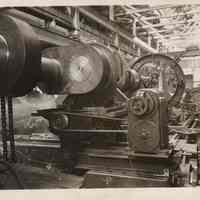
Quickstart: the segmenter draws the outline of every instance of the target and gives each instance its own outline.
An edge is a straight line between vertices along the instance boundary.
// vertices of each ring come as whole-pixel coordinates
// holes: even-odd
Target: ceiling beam
[[[164,22],[156,24],[146,25],[145,25],[142,27],[138,27],[137,30],[141,30],[146,29],[150,27],[154,28],[158,27],[156,28],[168,25],[176,25],[188,23],[193,22],[200,22],[200,19],[196,20],[198,19],[192,19],[190,20],[182,21],[170,22],[164,23]]]
[[[200,11],[193,11],[195,10],[183,13],[179,14],[181,13],[177,14],[176,14],[165,16],[157,16],[147,17],[143,17],[144,20],[149,20],[160,19],[164,19],[177,17],[193,14],[199,14],[200,12]]]
[[[25,21],[30,24],[38,35],[39,39],[46,43],[53,44],[61,46],[71,43],[77,42],[79,41],[74,41],[69,38],[68,30],[69,32],[73,28],[72,24],[70,25],[71,29],[70,30],[65,28],[61,26],[55,25],[55,27],[46,28],[45,23],[46,19],[51,20],[49,19],[53,19],[53,9],[49,9],[47,13],[47,9],[40,14],[43,14],[38,16],[37,14],[36,14],[38,10],[34,9],[34,16],[33,13],[28,9],[23,9],[13,8],[11,9],[7,9],[5,12],[10,15],[14,17],[22,20]],[[94,31],[95,30],[83,24],[80,24],[80,27],[83,32],[87,32],[92,35],[99,38],[104,40],[108,39],[107,37]],[[120,51],[133,56],[136,56],[132,50],[133,49],[123,46],[122,48],[120,45]],[[66,22],[68,20],[66,15],[60,13],[60,17],[62,17],[62,19],[66,18]],[[109,44],[114,48],[117,49],[113,44]],[[33,10],[33,7],[29,8]],[[46,18],[45,14],[47,14]],[[52,13],[52,15],[49,14]]]
[[[161,10],[171,8],[176,8],[181,6],[183,5],[178,5],[174,4],[173,6],[173,4],[169,4],[169,5],[156,6],[145,9],[137,9],[138,14],[139,13],[151,11],[156,10]]]
[[[184,34],[180,34],[172,35],[165,36],[166,40],[167,38],[171,40],[172,39],[187,39],[191,37],[196,35],[200,35],[200,31],[196,32],[192,32],[187,34],[188,33]]]
[[[158,10],[170,8],[175,8],[181,6],[179,5],[168,5],[160,6],[152,7],[145,9],[137,9],[133,4],[132,8],[136,9],[137,13],[148,12],[149,11]],[[121,16],[125,15],[123,14],[125,13],[120,13],[115,15],[116,17]],[[132,14],[136,11],[130,11],[125,14]]]
[[[123,38],[132,43],[134,43],[140,47],[141,48],[151,53],[157,53],[157,50],[153,48],[146,43],[140,39],[136,37],[133,36],[133,35],[126,32],[118,26],[117,26],[104,18],[96,12],[90,8],[88,7],[78,7],[80,14],[81,12],[83,16],[84,15],[93,20],[97,23],[98,23],[109,30],[115,33],[117,33]]]
[[[158,36],[156,37],[162,39],[162,35],[158,32],[158,30],[153,27],[152,24],[147,21],[143,19],[142,20],[142,15],[136,12],[136,9],[132,8],[134,7],[128,6],[123,6],[123,9],[127,11],[128,13],[129,9],[130,9],[134,11],[131,15],[144,27],[144,26],[147,27],[148,31],[149,32],[154,33],[154,35]]]
[[[141,31],[137,33],[138,37],[140,34],[141,36],[144,35],[142,36],[147,35],[155,33],[154,32],[143,30],[145,31]],[[171,33],[174,29],[163,29],[161,30],[156,31],[159,33],[169,33],[167,32]],[[165,35],[162,36],[165,37]]]

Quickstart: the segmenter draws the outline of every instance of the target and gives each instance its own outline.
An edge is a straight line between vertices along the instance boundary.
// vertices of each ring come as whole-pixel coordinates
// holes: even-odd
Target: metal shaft
[[[53,59],[42,57],[41,64],[41,81],[46,84],[43,87],[43,89],[46,93],[51,94],[57,93],[62,87],[62,68],[61,64],[58,60],[54,59]]]

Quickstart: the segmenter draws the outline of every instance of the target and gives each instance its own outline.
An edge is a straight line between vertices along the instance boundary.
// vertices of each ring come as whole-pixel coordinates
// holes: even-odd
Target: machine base
[[[171,183],[172,177],[171,171],[172,172],[175,166],[170,157],[172,153],[165,151],[161,152],[157,154],[146,154],[130,153],[130,150],[126,147],[111,147],[108,149],[85,149],[85,151],[80,154],[78,164],[76,167],[78,169],[87,170],[84,181],[82,187],[87,188],[117,187],[168,187],[173,186],[172,181]]]
[[[111,172],[95,171],[91,170],[86,173],[82,186],[82,188],[118,188],[125,187],[123,188],[132,187],[160,187],[170,187],[170,185],[167,177],[161,177],[152,176],[154,175],[148,177],[147,175],[143,174],[143,176],[138,176],[136,173],[131,175],[126,175],[126,173],[120,172],[119,171]]]

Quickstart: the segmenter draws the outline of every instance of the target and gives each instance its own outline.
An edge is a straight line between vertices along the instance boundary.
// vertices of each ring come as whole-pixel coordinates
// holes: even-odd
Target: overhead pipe
[[[158,53],[158,50],[155,49],[148,45],[148,44],[137,37],[134,37],[133,40],[133,42],[144,50],[149,52],[150,53],[154,53],[152,54],[157,53]]]

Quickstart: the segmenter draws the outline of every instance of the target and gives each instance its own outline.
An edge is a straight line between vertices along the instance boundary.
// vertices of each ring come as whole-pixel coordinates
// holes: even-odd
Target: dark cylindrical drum
[[[60,65],[62,73],[61,81],[57,84],[53,85],[58,89],[54,91],[57,94],[77,94],[100,93],[104,93],[116,85],[120,75],[119,70],[118,61],[111,51],[107,48],[101,45],[97,44],[89,44],[75,43],[75,44],[62,47],[54,47],[46,49],[43,53],[43,57],[50,59],[54,59],[58,61]],[[42,69],[46,68],[45,67],[43,61],[42,62]],[[46,81],[46,88],[50,87]],[[58,88],[58,84],[61,84]]]
[[[5,15],[0,15],[0,96],[5,96],[9,95],[14,96],[21,96],[25,94],[33,88],[36,84],[37,78],[40,73],[41,52],[40,47],[40,43],[36,35],[30,26],[26,23],[18,19]]]

